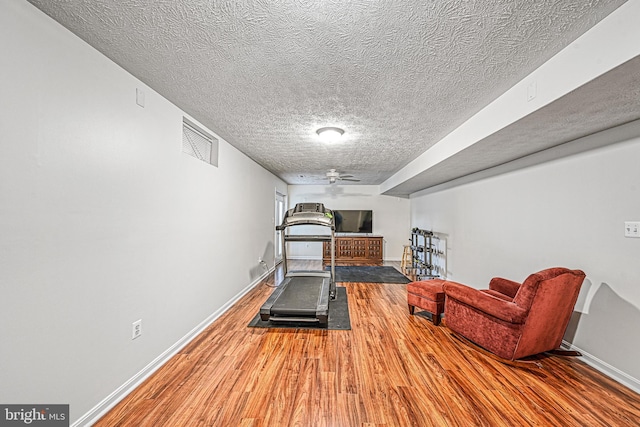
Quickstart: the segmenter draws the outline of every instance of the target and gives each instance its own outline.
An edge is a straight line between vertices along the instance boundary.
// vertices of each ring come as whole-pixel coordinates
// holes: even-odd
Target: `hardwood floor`
[[[452,336],[444,321],[436,328],[421,311],[410,317],[406,302],[406,285],[388,284],[344,283],[348,294],[352,331],[339,331],[247,328],[248,324],[271,292],[274,276],[259,285],[100,420],[95,426],[638,426],[640,418],[640,395],[618,384],[575,358],[542,357],[529,369],[508,366],[486,356]],[[319,262],[297,263],[296,268],[318,268]]]

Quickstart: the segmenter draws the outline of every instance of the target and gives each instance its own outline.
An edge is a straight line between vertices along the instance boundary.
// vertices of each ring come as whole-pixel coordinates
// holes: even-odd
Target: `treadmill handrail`
[[[303,225],[316,225],[328,227],[335,231],[335,223],[333,218],[328,217],[324,216],[321,218],[309,217],[303,218],[299,218],[285,217],[281,225],[276,226],[276,230],[284,230],[289,227]]]
[[[308,219],[303,222],[292,224],[280,225],[276,226],[276,230],[280,231],[285,229],[289,227],[301,225],[314,225],[330,227],[333,231],[335,229],[335,225],[333,224],[327,224],[326,220],[322,221],[314,220],[308,220]]]
[[[331,235],[285,235],[284,239],[285,241],[300,242],[322,242],[331,241]]]

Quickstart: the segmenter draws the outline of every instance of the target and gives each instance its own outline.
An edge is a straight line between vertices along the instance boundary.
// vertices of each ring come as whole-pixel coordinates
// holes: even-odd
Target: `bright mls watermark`
[[[0,427],[24,426],[26,425],[40,427],[69,427],[69,404],[63,404],[36,405],[30,404],[20,405],[14,404],[0,404]]]

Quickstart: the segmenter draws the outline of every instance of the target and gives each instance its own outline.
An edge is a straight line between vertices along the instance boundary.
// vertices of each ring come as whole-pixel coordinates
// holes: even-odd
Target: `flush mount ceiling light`
[[[326,142],[335,142],[339,140],[342,136],[344,134],[344,130],[340,128],[334,127],[324,127],[317,130],[316,132],[320,138],[322,140]]]

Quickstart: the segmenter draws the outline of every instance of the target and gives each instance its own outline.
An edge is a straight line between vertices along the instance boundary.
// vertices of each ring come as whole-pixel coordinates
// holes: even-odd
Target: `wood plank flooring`
[[[497,426],[636,426],[640,424],[640,395],[618,384],[575,358],[543,357],[529,369],[505,365],[479,352],[452,336],[444,321],[438,328],[421,311],[410,317],[406,303],[406,285],[388,284],[344,283],[349,300],[352,331],[342,331],[247,328],[248,324],[271,292],[274,275],[256,287],[164,366],[102,418],[95,426]],[[319,268],[319,262],[298,262],[295,268]],[[279,284],[281,273],[277,272],[275,280]]]

